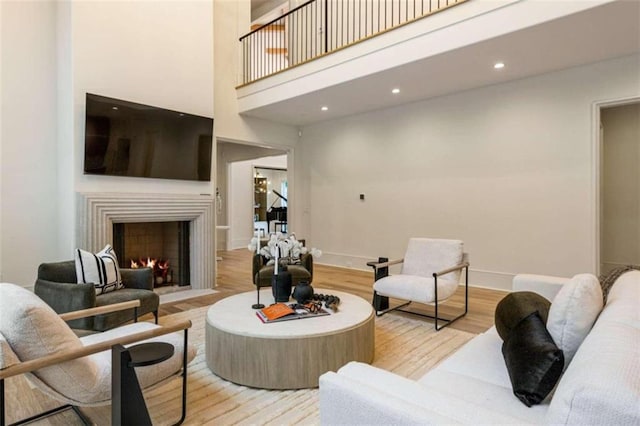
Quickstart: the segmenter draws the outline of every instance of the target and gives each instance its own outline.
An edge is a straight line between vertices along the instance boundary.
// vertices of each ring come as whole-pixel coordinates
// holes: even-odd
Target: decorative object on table
[[[256,287],[257,291],[257,299],[256,303],[252,305],[252,309],[261,309],[265,307],[265,305],[261,303],[260,302],[260,298],[259,287]]]
[[[313,299],[314,293],[313,287],[311,285],[308,281],[300,281],[295,287],[292,296],[299,304],[304,304]]]
[[[332,310],[334,312],[338,312],[338,306],[340,303],[340,297],[333,295],[315,294],[312,296],[312,300],[316,300],[324,303],[325,307]]]
[[[291,294],[292,282],[292,277],[288,270],[286,265],[284,265],[279,268],[276,268],[278,271],[273,275],[272,280],[272,291],[274,299],[276,303],[283,302],[288,302]]]
[[[248,246],[249,250],[261,255],[266,261],[266,265],[270,266],[275,264],[275,258],[278,257],[280,264],[297,265],[301,264],[301,260],[302,256],[308,253],[317,258],[321,257],[322,251],[313,247],[310,251],[304,244],[304,241],[298,240],[293,232],[287,235],[278,232],[271,234],[269,240],[266,245],[260,247],[260,239],[258,233],[253,237]]]
[[[258,317],[265,322],[273,321],[275,320],[291,314],[295,314],[294,309],[288,305],[283,303],[276,303],[262,309],[258,312]]]
[[[256,252],[256,257],[259,257],[260,243],[259,231],[256,231],[254,238],[253,237],[249,246],[250,251],[254,242],[255,242],[255,246],[252,250]],[[257,297],[257,302],[251,306],[254,309],[261,309],[265,307],[264,304],[260,303],[260,286],[256,285]]]
[[[293,304],[277,303],[261,309],[256,312],[257,317],[264,323],[268,323],[285,321],[322,316],[330,315],[330,313],[323,309],[319,302],[310,302],[303,305],[298,303]]]

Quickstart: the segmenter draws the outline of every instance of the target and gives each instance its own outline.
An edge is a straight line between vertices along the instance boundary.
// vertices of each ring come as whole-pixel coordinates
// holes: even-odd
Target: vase
[[[291,293],[292,281],[291,273],[287,269],[286,267],[280,267],[278,273],[273,275],[272,280],[272,292],[274,299],[276,303],[288,302]]]
[[[314,295],[314,291],[312,285],[307,281],[300,281],[295,287],[292,297],[300,304],[304,304],[310,301]]]

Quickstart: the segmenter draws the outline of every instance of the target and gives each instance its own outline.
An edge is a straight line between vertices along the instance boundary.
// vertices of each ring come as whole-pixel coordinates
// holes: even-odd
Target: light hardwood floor
[[[251,254],[246,248],[230,251],[218,251],[217,255],[224,259],[217,262],[218,272],[216,294],[165,304],[160,307],[160,316],[167,315],[212,304],[224,297],[242,292],[255,290],[251,278]],[[312,284],[314,288],[333,289],[350,293],[371,300],[372,296],[373,272],[364,271],[321,265],[317,263],[314,266],[314,275]],[[452,328],[473,333],[484,332],[493,325],[495,305],[508,293],[502,291],[474,287],[469,287],[469,310],[467,315],[452,324]],[[462,309],[464,301],[464,288],[460,287],[457,293],[444,305],[442,316],[450,316]],[[410,307],[417,312],[433,314],[432,307],[414,304]],[[473,274],[471,270],[469,279],[473,284]],[[424,318],[425,323],[432,324],[431,320]],[[390,315],[406,315],[397,312]],[[412,314],[412,318],[422,318]]]

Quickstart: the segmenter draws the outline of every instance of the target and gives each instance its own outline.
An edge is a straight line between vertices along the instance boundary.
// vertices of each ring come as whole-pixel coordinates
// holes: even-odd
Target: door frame
[[[269,143],[269,144],[218,137],[216,141],[216,168],[220,159],[217,157],[217,141],[221,142],[262,148],[280,151],[283,151],[283,155],[287,155],[287,172],[288,190],[289,198],[294,197],[294,203],[288,203],[288,217],[292,220],[288,220],[289,224],[295,225],[295,216],[296,208],[295,197],[296,193],[295,188],[295,179],[294,166],[295,162],[294,155],[294,147],[288,145]],[[226,204],[223,204],[228,222],[231,214],[231,208],[233,201],[233,194],[231,190],[231,180],[229,163],[224,163],[226,179],[225,191],[227,196]],[[233,249],[232,242],[233,235],[230,231],[227,235],[226,246],[227,250]],[[245,226],[251,230],[250,235],[253,235],[253,221]],[[249,182],[251,184],[251,193],[253,189],[253,175]]]
[[[640,103],[640,96],[633,96],[631,97],[626,97],[597,101],[592,104],[592,191],[593,206],[592,215],[592,228],[594,231],[592,238],[593,244],[592,256],[593,270],[597,276],[601,273],[601,224],[602,216],[601,191],[602,168],[603,132],[601,125],[601,109],[627,105],[631,104]]]

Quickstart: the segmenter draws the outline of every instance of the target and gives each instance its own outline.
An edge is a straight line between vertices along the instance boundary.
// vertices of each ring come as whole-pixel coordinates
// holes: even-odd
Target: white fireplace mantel
[[[214,198],[206,195],[158,194],[109,193],[77,193],[77,246],[95,252],[101,250],[105,245],[113,243],[113,223],[190,221],[190,269],[191,287],[195,289],[209,289],[215,286],[215,253],[214,236],[215,232],[214,219]]]

